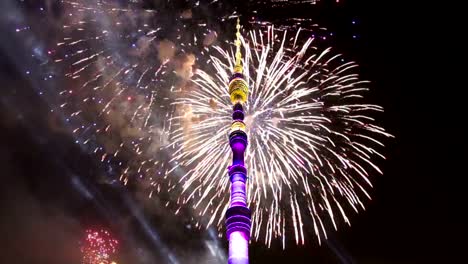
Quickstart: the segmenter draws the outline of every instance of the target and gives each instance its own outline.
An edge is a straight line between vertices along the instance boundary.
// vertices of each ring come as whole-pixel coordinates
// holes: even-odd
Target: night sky
[[[438,17],[430,15],[418,7],[411,7],[402,1],[342,1],[338,4],[325,0],[317,5],[301,5],[283,9],[265,10],[265,16],[280,20],[287,14],[312,18],[337,34],[331,45],[360,64],[359,72],[362,78],[371,81],[371,91],[366,100],[383,106],[385,111],[377,121],[396,137],[387,141],[383,152],[388,159],[377,161],[385,175],[374,177],[373,199],[367,203],[367,210],[357,215],[351,213],[351,228],[342,224],[337,232],[329,232],[329,239],[320,246],[310,239],[305,246],[288,245],[284,251],[278,243],[267,249],[262,243],[251,243],[251,263],[461,263],[456,257],[466,245],[455,238],[464,235],[461,226],[463,217],[453,217],[463,211],[459,205],[463,192],[459,192],[466,172],[457,172],[457,166],[466,161],[466,153],[459,155],[450,148],[466,145],[462,130],[455,131],[455,125],[462,120],[454,117],[462,106],[454,103],[457,93],[448,80],[435,80],[453,66],[436,62],[434,57],[443,57],[442,45],[429,46],[440,40],[444,32],[434,26]],[[105,173],[97,160],[79,148],[58,115],[50,112],[49,102],[37,93],[37,87],[48,83],[37,82],[34,75],[27,74],[23,70],[34,63],[28,55],[31,43],[22,43],[15,33],[10,21],[13,14],[7,12],[9,5],[20,1],[6,0],[1,3],[0,38],[0,157],[1,173],[0,202],[2,213],[0,220],[0,263],[80,263],[79,243],[85,227],[108,228],[122,243],[117,263],[169,263],[171,253],[181,263],[224,263],[220,258],[213,257],[209,247],[226,252],[227,243],[206,231],[193,230],[188,223],[172,215],[169,211],[150,205],[145,198],[119,185],[102,184]],[[22,11],[27,16],[43,4],[30,2]]]

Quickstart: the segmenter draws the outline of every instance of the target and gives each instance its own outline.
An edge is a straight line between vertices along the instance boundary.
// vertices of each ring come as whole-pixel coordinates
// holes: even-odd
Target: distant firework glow
[[[82,245],[81,250],[83,258],[82,264],[112,264],[116,263],[111,259],[117,251],[118,245],[118,241],[114,238],[111,235],[108,230],[96,230],[88,229],[85,233],[85,238]]]

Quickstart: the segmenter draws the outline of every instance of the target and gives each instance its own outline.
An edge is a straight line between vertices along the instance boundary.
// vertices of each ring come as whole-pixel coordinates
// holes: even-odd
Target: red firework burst
[[[102,229],[96,230],[89,229],[85,231],[85,238],[81,248],[81,251],[83,255],[83,264],[109,264],[113,263],[111,260],[112,255],[116,253],[118,245],[118,240],[112,237],[109,231]]]

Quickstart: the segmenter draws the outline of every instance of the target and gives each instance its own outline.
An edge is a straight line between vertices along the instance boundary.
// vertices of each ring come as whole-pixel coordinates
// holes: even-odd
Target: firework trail
[[[246,111],[247,134],[250,140],[246,154],[246,163],[249,177],[247,194],[252,212],[253,236],[269,245],[274,237],[282,239],[284,247],[286,233],[293,231],[296,243],[304,243],[306,231],[312,227],[317,239],[326,238],[327,220],[337,229],[337,219],[341,219],[350,224],[346,211],[348,207],[357,212],[365,207],[361,196],[371,199],[366,189],[372,188],[369,173],[382,173],[372,161],[373,156],[384,157],[372,147],[383,147],[378,138],[392,136],[377,126],[369,113],[383,110],[380,106],[362,103],[363,93],[368,90],[366,81],[361,81],[355,72],[356,64],[352,62],[342,63],[339,55],[332,55],[329,48],[321,51],[314,47],[312,37],[300,44],[300,30],[293,34],[270,27],[265,31],[250,31],[243,43],[245,58],[243,63],[250,90]],[[196,89],[183,93],[175,104],[181,106],[178,116],[173,117],[172,145],[175,149],[174,158],[187,172],[182,178],[184,198],[180,201],[192,201],[200,216],[208,215],[206,223],[222,226],[225,212],[229,203],[229,186],[226,168],[230,162],[230,150],[226,140],[230,128],[232,107],[227,87],[234,60],[234,54],[217,46],[217,54],[211,56],[210,68],[206,71],[198,70],[193,79]]]
[[[119,242],[114,238],[111,235],[107,230],[96,230],[88,229],[85,233],[85,239],[81,248],[81,251],[83,255],[83,264],[107,264],[116,263],[111,260],[112,256],[116,253]]]

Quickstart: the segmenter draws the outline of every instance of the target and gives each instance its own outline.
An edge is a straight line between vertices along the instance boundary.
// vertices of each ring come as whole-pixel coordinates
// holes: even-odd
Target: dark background
[[[405,1],[348,1],[337,4],[332,1],[325,1],[308,9],[293,7],[288,9],[265,11],[269,16],[278,17],[293,13],[316,18],[320,24],[337,33],[333,45],[341,52],[359,62],[361,77],[372,81],[369,101],[382,105],[386,111],[378,120],[395,138],[386,142],[385,154],[388,159],[379,163],[385,175],[376,177],[372,193],[373,200],[368,202],[366,212],[352,216],[351,227],[341,226],[338,232],[330,232],[329,240],[320,246],[310,242],[305,246],[289,246],[283,251],[278,244],[269,249],[259,243],[253,243],[251,249],[251,263],[462,263],[458,257],[466,246],[462,239],[465,235],[462,199],[463,177],[467,175],[466,171],[458,171],[459,165],[467,162],[466,155],[455,152],[466,146],[466,129],[456,127],[463,119],[457,117],[464,105],[457,103],[461,87],[453,84],[456,65],[444,61],[455,48],[443,46],[451,39],[453,29],[441,5],[429,7],[427,3],[410,5]],[[151,225],[155,226],[163,243],[178,254],[181,263],[194,263],[190,255],[203,250],[202,242],[206,237],[205,232],[183,231],[184,223],[166,222],[137,202],[131,205],[124,202],[128,195],[124,189],[98,185],[95,177],[99,172],[99,164],[76,146],[72,137],[61,131],[60,119],[51,114],[46,101],[35,92],[35,84],[21,69],[29,63],[10,28],[2,23],[0,41],[0,156],[1,175],[0,200],[2,212],[0,222],[0,263],[73,263],[69,259],[78,259],[76,248],[83,226],[108,226],[123,240],[121,263],[139,263],[138,257],[149,254],[153,261],[141,263],[166,263],[163,250],[150,238],[130,207],[139,207]],[[222,240],[221,249],[228,245]]]

